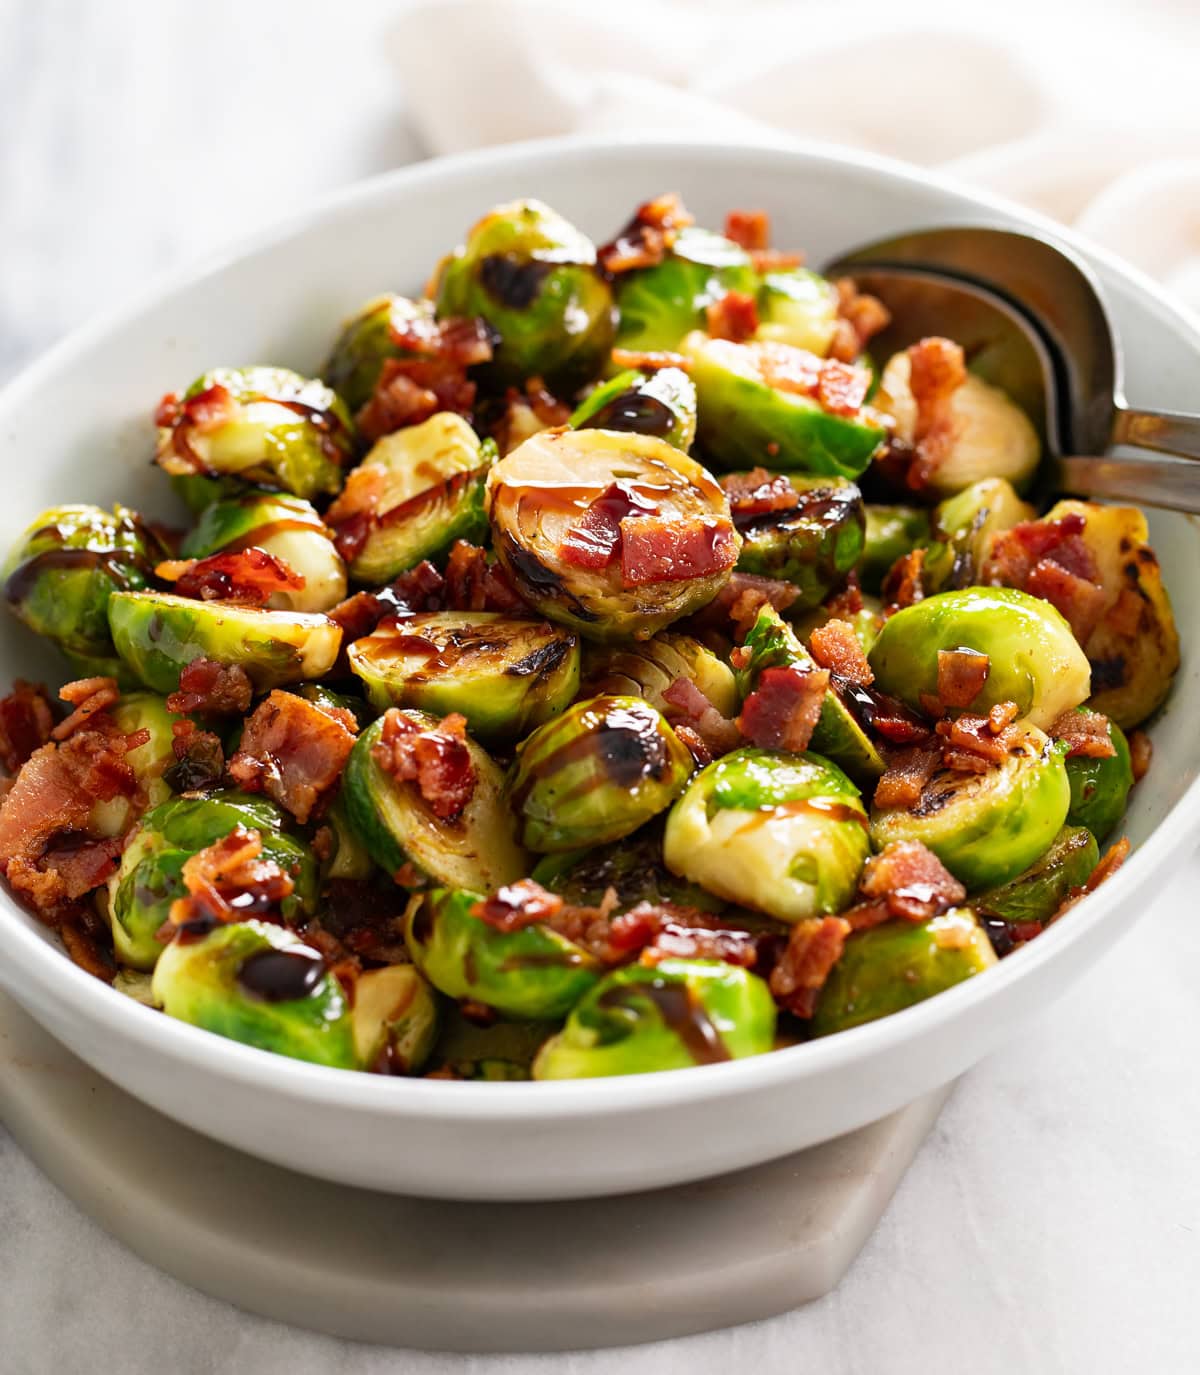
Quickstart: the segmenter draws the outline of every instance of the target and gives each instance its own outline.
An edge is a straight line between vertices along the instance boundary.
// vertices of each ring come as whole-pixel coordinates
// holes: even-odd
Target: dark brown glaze
[[[32,590],[43,574],[54,571],[78,571],[83,570],[102,571],[118,589],[127,589],[135,586],[135,579],[130,575],[131,556],[117,551],[96,551],[83,548],[60,547],[45,550],[18,566],[5,582],[5,596],[10,603],[19,604]]]
[[[527,258],[513,253],[501,253],[484,256],[479,265],[480,281],[487,293],[504,307],[519,310],[527,308],[534,302],[541,290],[546,278],[562,264]]]
[[[411,931],[413,939],[422,946],[428,945],[432,939],[434,934],[435,917],[430,900],[426,898],[421,903],[412,919]]]
[[[717,1029],[688,985],[657,982],[613,987],[598,995],[597,1005],[607,1010],[634,1008],[636,999],[644,998],[653,1004],[669,1030],[678,1036],[688,1053],[697,1064],[714,1064],[732,1059]]]
[[[243,536],[222,547],[223,552],[242,552],[251,547],[261,546],[264,541],[280,534],[296,531],[303,531],[324,536],[331,539],[332,535],[320,525],[313,522],[297,518],[283,518],[262,523],[251,529]]]
[[[880,719],[905,726],[911,740],[924,739],[930,735],[931,729],[928,723],[898,700],[871,687],[856,683],[842,675],[833,672],[831,676],[831,685],[837,696],[864,732],[875,730]]]
[[[629,432],[663,438],[671,433],[676,423],[676,416],[669,406],[657,398],[632,389],[615,397],[586,419],[580,428],[595,428],[621,432]]]
[[[733,516],[735,527],[742,532],[758,532],[769,529],[818,525],[825,529],[834,528],[844,522],[862,502],[861,493],[855,485],[844,488],[821,488],[799,493],[799,500],[796,506],[766,512],[738,514],[735,509]]]
[[[858,809],[834,799],[815,797],[792,800],[760,808],[736,831],[737,836],[756,829],[781,816],[796,815],[807,813],[824,817],[835,822],[853,822],[868,830],[869,824],[867,817]]]
[[[325,963],[318,954],[299,951],[265,949],[254,953],[243,960],[235,977],[241,988],[251,996],[265,1002],[295,1001],[307,997],[316,987],[325,973]]]

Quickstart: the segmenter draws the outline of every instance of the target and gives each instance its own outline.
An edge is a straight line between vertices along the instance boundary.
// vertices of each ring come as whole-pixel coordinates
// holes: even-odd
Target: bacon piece
[[[394,345],[411,353],[443,359],[461,368],[473,366],[490,361],[494,351],[494,335],[486,321],[481,318],[448,317],[440,319],[427,315],[415,315],[399,321],[394,318],[389,322],[389,333]]]
[[[412,782],[434,815],[445,821],[459,816],[472,798],[478,779],[466,742],[466,719],[455,712],[447,716],[434,727],[422,728],[394,708],[385,712],[380,739],[371,754],[381,768],[400,781]]]
[[[1053,555],[1081,534],[1086,527],[1086,519],[1081,512],[1071,512],[1058,519],[1021,522],[1007,530],[994,535],[988,560],[998,565],[992,570],[1003,576],[1004,585],[1023,586],[1034,566],[1043,559]],[[1079,574],[1091,577],[1095,572],[1094,563],[1090,570],[1082,561],[1077,548],[1072,548],[1063,566]],[[1087,552],[1081,541],[1077,544]]]
[[[616,369],[634,369],[646,371],[654,371],[670,367],[690,373],[693,361],[686,355],[664,350],[635,350],[616,347],[611,352],[612,363]]]
[[[1029,594],[1047,601],[1057,609],[1067,621],[1076,639],[1084,645],[1103,617],[1108,595],[1102,587],[1069,571],[1052,558],[1045,558],[1036,564],[1025,583],[1024,590]]]
[[[988,712],[988,727],[993,735],[1000,735],[1007,726],[1017,719],[1020,711],[1015,702],[1004,702],[993,705]]]
[[[710,616],[720,621],[729,620],[743,639],[753,625],[763,607],[769,605],[782,614],[799,598],[800,591],[794,584],[757,575],[735,571],[711,604]]]
[[[548,428],[566,425],[570,419],[571,409],[559,400],[546,388],[542,378],[535,376],[526,380],[523,391],[510,387],[505,394],[502,412],[489,428],[502,456],[507,454],[527,439]]]
[[[786,271],[802,266],[807,258],[803,251],[789,251],[767,248],[756,250],[751,250],[749,254],[753,268],[760,276],[771,272]]]
[[[842,917],[826,916],[801,920],[792,927],[786,949],[770,975],[769,986],[778,1004],[797,1017],[810,1019],[815,1010],[817,998],[835,964],[843,953],[846,938],[852,929]]]
[[[731,511],[735,522],[758,516],[794,509],[800,502],[800,494],[784,474],[772,474],[764,467],[756,467],[748,472],[731,474],[721,479],[721,485],[729,500]]]
[[[591,502],[581,518],[569,530],[558,552],[567,563],[580,567],[599,570],[610,566],[621,556],[626,521],[646,518],[658,510],[657,503],[639,491],[630,479],[617,479]]]
[[[916,922],[924,921],[954,906],[966,897],[966,889],[944,866],[935,854],[919,842],[904,841],[890,844],[879,854],[868,859],[860,879],[859,890],[863,897],[884,903],[890,915]]]
[[[1123,837],[1107,850],[1086,882],[1081,886],[1073,888],[1050,919],[1051,922],[1057,921],[1086,896],[1094,891],[1120,868],[1128,856],[1131,847],[1128,838]]]
[[[852,362],[860,356],[872,338],[890,324],[891,316],[883,302],[871,295],[859,292],[852,278],[844,277],[836,280],[834,284],[838,294],[838,321],[830,352],[833,357],[845,362]]]
[[[62,922],[58,929],[64,947],[72,962],[103,982],[111,985],[116,971],[116,963],[111,950],[111,934],[98,915],[86,905],[81,905],[78,910],[71,913]]]
[[[883,579],[882,596],[886,604],[885,616],[912,605],[924,598],[923,574],[926,550],[918,547],[897,559]]]
[[[942,709],[968,707],[982,691],[990,672],[990,661],[987,655],[971,650],[938,650],[937,671],[937,695]]]
[[[451,548],[445,571],[445,597],[448,608],[461,611],[525,612],[528,608],[512,585],[506,572],[500,565],[489,561],[486,550],[459,539]]]
[[[827,670],[790,666],[766,668],[760,675],[755,690],[746,698],[737,724],[743,735],[758,747],[799,752],[807,748],[821,712],[830,679]]]
[[[387,359],[384,363],[372,397],[357,413],[356,422],[362,437],[372,443],[387,434],[422,423],[436,413],[448,411],[467,416],[471,415],[476,395],[476,383],[468,379],[462,366],[449,359]]]
[[[1102,714],[1089,710],[1068,710],[1060,715],[1052,724],[1047,732],[1052,739],[1064,741],[1068,746],[1067,757],[1109,758],[1115,756],[1116,750],[1111,740],[1109,719]]]
[[[75,709],[51,733],[51,738],[58,741],[65,740],[90,723],[98,714],[103,713],[118,701],[120,692],[115,679],[108,677],[93,677],[74,681],[63,686],[58,695]],[[135,745],[127,745],[127,749],[135,748]]]
[[[753,295],[735,290],[730,290],[706,307],[706,327],[710,337],[741,343],[753,338],[759,327],[759,320],[756,300]]]
[[[17,678],[10,694],[0,699],[0,764],[9,774],[15,774],[34,753],[50,739],[54,726],[53,711],[44,687]]]
[[[657,583],[705,577],[734,567],[738,552],[737,539],[731,522],[721,518],[711,519],[630,515],[620,521],[620,550],[622,585],[629,589]]]
[[[868,686],[874,681],[874,675],[858,638],[849,622],[833,619],[812,631],[809,643],[812,656],[819,666],[857,685]]]
[[[981,769],[965,760],[958,761],[959,766],[969,771],[986,772],[986,765],[1002,761],[1023,736],[1022,730],[1015,724],[1006,725],[998,734],[992,731],[990,717],[964,714],[956,718],[939,721],[935,727],[937,735],[947,743],[942,758],[947,767],[956,767],[951,762],[951,756],[964,755],[983,761],[985,767]]]
[[[240,747],[229,763],[229,773],[234,782],[248,791],[262,791],[286,809],[302,824],[308,821],[315,808],[329,793],[341,775],[354,742],[357,726],[351,714],[344,711],[330,712],[291,693],[275,690],[259,705],[245,723]]]
[[[594,930],[590,950],[606,964],[620,964],[635,956],[643,965],[653,966],[667,958],[692,958],[715,959],[742,967],[753,968],[763,959],[763,942],[760,936],[727,923],[717,916],[694,908],[668,902],[654,903],[643,901],[628,911],[612,918],[600,940]]]
[[[1153,753],[1153,744],[1147,733],[1141,729],[1130,732],[1128,740],[1134,783],[1140,782],[1149,770]]]
[[[562,897],[548,891],[532,879],[523,879],[513,884],[505,886],[473,905],[470,910],[471,914],[506,934],[518,931],[529,925],[544,922],[556,916],[564,906]]]
[[[707,756],[706,763],[739,747],[741,736],[736,723],[721,714],[706,695],[689,679],[681,677],[676,679],[662,692],[663,699],[670,709],[667,714],[668,720],[696,755],[696,751],[688,736],[694,736]]]
[[[688,212],[677,194],[667,193],[639,206],[631,220],[610,243],[604,245],[596,252],[601,269],[613,276],[630,271],[654,266],[662,262],[681,230],[694,223],[694,217]]]
[[[962,346],[950,340],[935,336],[922,339],[907,349],[910,365],[909,385],[916,409],[913,462],[906,476],[907,485],[915,491],[927,486],[932,473],[944,460],[951,450],[958,431],[958,423],[953,410],[954,395],[968,378]]]
[[[844,588],[826,600],[824,606],[831,618],[845,620],[858,614],[865,608],[857,569],[853,569],[847,574]]]
[[[853,416],[861,409],[870,385],[869,375],[862,368],[849,366],[834,359],[823,364],[816,392],[816,400],[826,412],[836,415]]]
[[[837,414],[849,415],[857,412],[864,400],[870,385],[870,376],[864,368],[851,366],[835,359],[823,359],[812,353],[794,346],[770,341],[759,341],[745,346],[750,349],[764,381],[777,390],[817,399],[823,408]]]
[[[401,616],[445,609],[448,604],[445,581],[433,564],[426,560],[400,575],[390,584],[374,591],[356,593],[333,608],[327,615],[343,629],[343,644],[348,644],[372,632],[386,616]]]
[[[770,243],[770,221],[768,213],[761,209],[744,210],[735,208],[726,215],[724,235],[748,252],[766,250]]]
[[[876,786],[873,805],[882,809],[897,807],[911,809],[918,802],[925,787],[941,765],[941,750],[925,745],[912,745],[905,748],[887,750],[888,767]]]
[[[1080,644],[1085,643],[1105,615],[1107,599],[1094,558],[1081,537],[1087,519],[1077,511],[1058,519],[1024,522],[994,536],[983,573],[985,582],[1018,588],[1050,602],[1066,618]],[[1141,602],[1134,593],[1135,606],[1126,609],[1135,613],[1131,621],[1135,629],[1141,613]],[[1107,611],[1110,620],[1115,609],[1120,616],[1119,605]]]
[[[213,660],[198,658],[181,669],[179,690],[166,698],[167,710],[182,715],[201,713],[219,715],[243,715],[249,710],[253,695],[252,683],[241,665],[225,665]]]
[[[173,591],[177,595],[205,601],[217,600],[252,606],[264,606],[276,592],[302,590],[307,580],[284,560],[255,546],[234,552],[221,552],[199,560],[177,560],[160,563],[154,572],[161,578],[174,583]]]
[[[203,730],[190,720],[185,719],[172,722],[172,748],[176,762],[163,771],[163,778],[173,790],[180,793],[198,792],[216,786],[224,774],[224,752],[221,740],[214,732]]]
[[[185,938],[202,936],[220,924],[276,916],[281,903],[294,892],[294,880],[275,860],[262,857],[263,840],[260,833],[238,824],[225,836],[187,859],[180,872],[188,894],[172,903],[168,921],[155,936],[165,944],[178,934]]]

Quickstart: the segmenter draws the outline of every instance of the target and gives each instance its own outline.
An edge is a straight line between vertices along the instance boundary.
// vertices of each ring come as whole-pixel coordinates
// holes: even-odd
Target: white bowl
[[[0,982],[56,1037],[103,1074],[149,1104],[203,1133],[299,1171],[394,1192],[481,1199],[580,1197],[669,1185],[761,1162],[860,1127],[962,1073],[1077,978],[1128,929],[1192,846],[1200,803],[1200,693],[1192,650],[1200,635],[1200,542],[1187,518],[1153,516],[1153,537],[1175,599],[1185,656],[1170,708],[1154,728],[1155,760],[1149,780],[1136,791],[1126,828],[1136,848],[1125,868],[1064,920],[992,971],[905,1012],[816,1043],[733,1063],[639,1077],[562,1083],[498,1084],[388,1079],[317,1067],[262,1052],[175,1022],[126,999],[76,968],[32,917],[0,894]],[[74,499],[162,508],[164,483],[149,467],[154,402],[212,365],[273,362],[312,372],[319,365],[339,321],[363,300],[385,289],[416,290],[438,258],[492,204],[518,196],[540,196],[599,239],[616,230],[635,204],[662,190],[678,189],[701,222],[717,225],[730,207],[768,207],[780,245],[803,245],[814,262],[882,234],[934,223],[991,222],[1069,235],[1034,216],[922,172],[860,154],[679,143],[598,143],[570,140],[513,147],[416,166],[340,194],[312,213],[170,282],[122,313],[75,334],[0,394],[0,446],[11,492],[0,518],[5,544],[44,506]],[[1144,278],[1077,242],[1099,272],[1125,344],[1128,393],[1141,404],[1185,409],[1195,401],[1200,335]],[[39,673],[59,682],[64,669],[6,616],[0,629],[0,681]]]

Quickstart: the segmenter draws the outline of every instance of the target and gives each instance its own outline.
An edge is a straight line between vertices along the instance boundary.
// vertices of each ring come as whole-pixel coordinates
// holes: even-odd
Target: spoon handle
[[[1059,490],[1082,496],[1122,499],[1142,504],[1200,515],[1200,463],[1181,458],[1142,458],[1070,456],[1050,460],[1052,482]]]
[[[1148,411],[1119,406],[1115,411],[1111,443],[1133,446],[1194,460],[1200,459],[1200,416],[1181,413]]]

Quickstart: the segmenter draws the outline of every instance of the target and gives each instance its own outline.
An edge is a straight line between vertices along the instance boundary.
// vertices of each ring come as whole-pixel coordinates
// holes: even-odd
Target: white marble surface
[[[1200,1135],[1199,863],[1194,863],[1100,970],[962,1083],[875,1235],[839,1290],[821,1303],[769,1322],[658,1346],[566,1357],[451,1358],[350,1345],[256,1319],[190,1291],[135,1259],[65,1201],[0,1130],[0,1371],[7,1375],[103,1371],[288,1375],[526,1371],[567,1374],[819,1370],[845,1375],[1144,1370],[1167,1375],[1200,1367],[1200,1181],[1196,1143]],[[371,0],[336,6],[304,0],[207,0],[206,4],[0,0],[0,378],[76,324],[174,264],[294,209],[315,193],[418,156],[377,37],[394,4]]]

